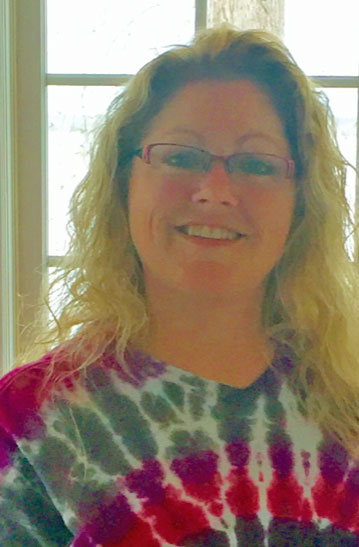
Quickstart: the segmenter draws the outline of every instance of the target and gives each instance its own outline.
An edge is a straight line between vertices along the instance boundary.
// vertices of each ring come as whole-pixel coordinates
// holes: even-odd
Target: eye
[[[231,170],[235,172],[239,172],[244,173],[249,175],[266,176],[270,176],[277,175],[278,170],[275,162],[275,158],[265,157],[257,155],[249,154],[240,154],[242,155],[233,156],[231,163]]]
[[[161,162],[167,166],[179,169],[194,171],[202,171],[204,168],[204,159],[200,151],[192,150],[175,150],[169,151],[162,155]]]

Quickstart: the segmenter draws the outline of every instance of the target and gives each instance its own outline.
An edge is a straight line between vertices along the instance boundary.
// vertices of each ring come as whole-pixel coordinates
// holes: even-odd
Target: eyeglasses
[[[263,153],[238,153],[226,156],[218,156],[196,147],[169,143],[154,143],[134,151],[134,155],[138,156],[146,163],[159,170],[162,174],[186,178],[210,172],[215,161],[222,161],[227,172],[234,181],[248,180],[266,182],[293,179],[295,163],[291,158]]]

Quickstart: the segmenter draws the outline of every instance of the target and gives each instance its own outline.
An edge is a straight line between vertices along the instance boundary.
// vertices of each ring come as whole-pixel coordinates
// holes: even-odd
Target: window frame
[[[0,234],[1,252],[0,317],[1,321],[0,338],[0,375],[11,369],[16,353],[23,349],[26,338],[26,326],[32,323],[42,279],[48,268],[57,265],[59,257],[47,255],[47,113],[46,90],[49,85],[124,85],[132,76],[128,74],[111,75],[95,74],[46,74],[46,0],[0,0],[0,121],[5,129],[0,145],[0,153],[4,160],[1,166],[1,215]],[[356,164],[359,168],[359,77],[311,76],[320,88],[358,88]],[[207,0],[196,0],[195,31],[206,27],[207,15]],[[359,179],[357,175],[355,214],[359,220]],[[354,262],[358,262],[358,249],[356,249]]]
[[[1,355],[0,372],[1,374],[1,363],[10,363],[15,357],[15,321],[14,317],[15,305],[15,281],[16,275],[14,242],[16,237],[13,222],[15,214],[14,206],[15,202],[15,189],[13,184],[15,168],[14,147],[14,106],[12,92],[14,83],[13,56],[14,49],[13,44],[13,21],[10,0],[1,0],[0,5],[0,126],[2,130],[0,134],[0,156],[2,160],[0,164],[0,247],[0,351]]]

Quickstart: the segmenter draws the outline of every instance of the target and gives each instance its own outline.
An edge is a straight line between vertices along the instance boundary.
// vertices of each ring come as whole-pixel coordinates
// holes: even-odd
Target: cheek
[[[144,199],[152,202],[151,210],[147,210],[147,220],[149,227],[152,231],[153,236],[161,239],[169,235],[173,227],[178,221],[178,215],[180,211],[185,211],[188,207],[188,201],[190,198],[190,193],[185,187],[174,184],[170,179],[157,186],[156,193]]]
[[[146,178],[145,185],[139,177],[134,177],[130,184],[129,199],[129,221],[131,234],[133,241],[136,246],[150,245],[157,242],[163,244],[163,239],[167,234],[167,228],[174,225],[177,218],[176,213],[181,205],[188,197],[185,188],[177,186],[170,180],[166,180],[159,184],[157,180],[151,180],[151,176]]]
[[[161,207],[165,210],[174,209],[185,200],[190,200],[190,189],[184,185],[174,184],[172,180],[166,178],[160,186],[158,190],[158,202]]]
[[[282,189],[269,189],[265,192],[253,192],[250,198],[250,206],[253,218],[256,219],[257,224],[264,237],[269,237],[275,235],[281,239],[285,239],[289,231],[292,219],[294,207],[294,191],[292,187]]]

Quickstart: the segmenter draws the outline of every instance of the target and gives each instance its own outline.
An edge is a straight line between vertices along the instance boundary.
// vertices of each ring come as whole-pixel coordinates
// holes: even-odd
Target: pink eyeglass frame
[[[235,155],[239,155],[240,153],[233,154],[227,155],[217,155],[213,154],[206,150],[196,147],[188,145],[184,145],[176,143],[154,143],[147,145],[143,146],[143,148],[135,150],[135,155],[138,155],[145,163],[149,164],[149,157],[151,149],[155,146],[160,145],[166,145],[179,146],[189,148],[191,148],[205,152],[211,156],[209,157],[224,161],[231,157]],[[273,157],[280,159],[285,161],[287,165],[286,178],[290,179],[293,178],[295,170],[295,164],[294,160],[290,157],[285,157],[267,153],[258,153],[257,155]]]

